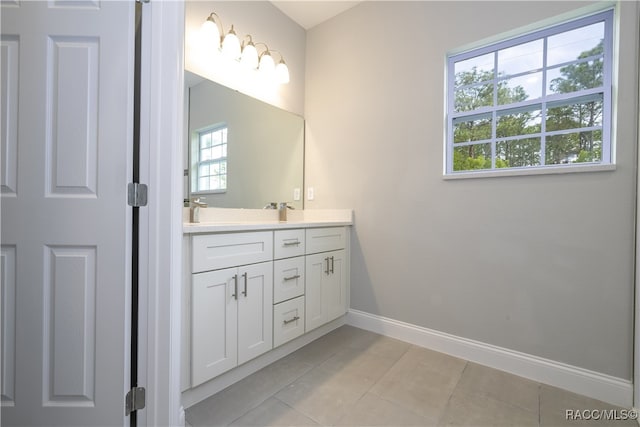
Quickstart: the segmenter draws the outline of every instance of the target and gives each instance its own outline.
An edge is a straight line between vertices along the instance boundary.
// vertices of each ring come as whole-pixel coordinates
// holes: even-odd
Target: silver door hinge
[[[140,207],[147,206],[147,185],[138,183],[128,183],[128,202],[129,206],[136,207]]]
[[[133,412],[144,408],[146,403],[145,388],[141,387],[133,387],[127,394],[125,400],[125,416],[129,416]]]

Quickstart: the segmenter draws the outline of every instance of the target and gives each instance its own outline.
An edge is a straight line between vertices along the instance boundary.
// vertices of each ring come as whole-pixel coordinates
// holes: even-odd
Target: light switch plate
[[[294,188],[293,195],[293,200],[296,201],[300,201],[301,197],[301,189],[299,188]]]
[[[307,190],[307,199],[310,200],[314,200],[314,196],[315,196],[314,192],[314,188],[312,187],[308,187]]]

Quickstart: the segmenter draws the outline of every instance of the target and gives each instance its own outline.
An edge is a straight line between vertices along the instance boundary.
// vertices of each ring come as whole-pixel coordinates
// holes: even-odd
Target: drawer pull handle
[[[247,297],[248,293],[247,289],[248,285],[247,281],[248,282],[247,274],[246,271],[243,275],[244,279],[244,289],[243,294],[246,298]]]
[[[325,258],[326,264],[325,274],[328,275],[330,274],[330,269],[329,265],[330,257],[327,257]]]
[[[300,319],[300,317],[298,316],[297,316],[293,317],[293,318],[289,320],[285,320],[283,321],[284,325],[286,325],[290,323],[294,322]]]
[[[238,276],[237,274],[233,276],[234,284],[234,294],[232,294],[232,297],[234,297],[236,301],[238,298]]]
[[[287,247],[290,246],[296,246],[300,245],[301,242],[296,240],[297,241],[284,242],[283,246]]]
[[[298,275],[296,275],[288,277],[284,277],[283,279],[284,281],[288,281],[298,279],[301,277],[298,273]]]
[[[334,274],[334,257],[332,256],[330,257],[331,261],[331,274]]]

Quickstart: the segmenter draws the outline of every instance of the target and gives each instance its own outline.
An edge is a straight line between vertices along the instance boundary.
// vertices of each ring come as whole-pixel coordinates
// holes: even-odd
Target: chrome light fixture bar
[[[245,35],[241,42],[236,33],[233,24],[225,36],[221,19],[215,12],[211,12],[201,27],[200,34],[203,42],[205,43],[207,54],[215,54],[220,52],[226,57],[238,61],[246,68],[259,71],[262,75],[269,79],[274,79],[277,83],[284,84],[290,81],[289,71],[282,54],[278,51],[270,50],[265,43],[254,43],[251,35]],[[275,63],[271,53],[277,53],[280,59],[277,65]],[[264,46],[264,50],[259,54],[256,45]]]

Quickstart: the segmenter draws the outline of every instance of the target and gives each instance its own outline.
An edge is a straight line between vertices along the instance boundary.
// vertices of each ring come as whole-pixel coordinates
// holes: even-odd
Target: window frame
[[[192,148],[191,152],[192,162],[192,193],[200,195],[205,194],[219,194],[226,193],[228,189],[228,151],[226,156],[218,157],[214,159],[205,160],[201,160],[202,141],[202,137],[207,134],[213,134],[222,131],[226,131],[226,135],[222,143],[216,145],[225,145],[228,150],[228,127],[226,123],[220,123],[200,129],[193,132],[192,137]],[[205,164],[210,165],[225,162],[225,173],[219,176],[225,175],[225,188],[215,189],[200,190],[199,182],[201,177],[200,174],[200,166]]]
[[[446,104],[444,166],[443,174],[445,178],[454,178],[557,173],[604,170],[615,170],[613,143],[613,82],[614,64],[613,37],[615,17],[615,8],[611,7],[588,15],[575,18],[540,29],[460,52],[446,54]],[[555,135],[583,132],[594,130],[584,126],[578,128],[546,131],[546,123],[547,105],[560,103],[564,101],[566,106],[577,103],[586,96],[595,96],[602,95],[602,140],[601,157],[600,161],[560,164],[546,164],[546,138]],[[604,22],[603,53],[585,58],[578,58],[548,66],[547,38],[599,22]],[[549,70],[558,70],[569,65],[583,63],[601,58],[603,62],[602,86],[568,93],[547,94],[548,85],[547,76]],[[543,47],[541,67],[502,76],[498,74],[498,52],[508,48],[531,42],[542,39]],[[516,166],[504,168],[495,168],[498,155],[496,144],[502,141],[514,141],[537,137],[540,141],[540,164],[535,166]],[[497,86],[499,82],[536,73],[541,73],[541,97],[502,105],[497,100]],[[528,108],[540,110],[541,127],[539,132],[531,134],[513,135],[497,138],[497,118],[509,111]],[[474,58],[489,54],[493,55],[493,77],[485,81],[456,87],[455,63]],[[491,167],[487,169],[474,169],[454,171],[454,148],[475,144],[491,144]],[[454,143],[454,124],[457,119],[478,117],[491,116],[491,135],[489,139],[459,143]],[[493,84],[493,102],[491,106],[486,106],[468,111],[455,111],[455,92],[462,87],[480,86],[484,84]]]

